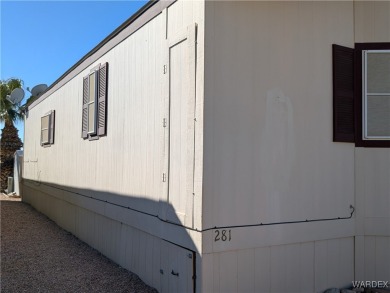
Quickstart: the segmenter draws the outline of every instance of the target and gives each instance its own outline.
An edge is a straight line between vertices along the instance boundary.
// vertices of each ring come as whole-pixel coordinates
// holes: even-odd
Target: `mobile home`
[[[136,273],[147,283],[161,292],[321,292],[330,287],[349,287],[354,280],[390,280],[390,2],[360,1],[177,1],[149,2],[53,83],[43,95],[29,107],[25,117],[25,135],[22,198],[66,229],[122,266]]]

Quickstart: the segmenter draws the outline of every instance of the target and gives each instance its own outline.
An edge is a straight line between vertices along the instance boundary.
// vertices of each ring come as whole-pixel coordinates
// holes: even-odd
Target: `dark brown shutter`
[[[107,105],[107,96],[108,74],[108,63],[104,63],[100,68],[99,71],[99,86],[98,107],[98,127],[97,132],[99,136],[105,135],[106,133],[106,127]]]
[[[50,113],[49,126],[49,142],[50,144],[54,144],[54,136],[55,120],[55,110],[52,110],[51,115]]]
[[[338,142],[354,142],[355,138],[354,113],[354,49],[349,48],[337,45],[333,45],[332,50],[333,48],[333,141]]]
[[[83,98],[82,117],[82,138],[87,138],[88,136],[88,109],[89,89],[89,76],[85,76],[83,80]]]

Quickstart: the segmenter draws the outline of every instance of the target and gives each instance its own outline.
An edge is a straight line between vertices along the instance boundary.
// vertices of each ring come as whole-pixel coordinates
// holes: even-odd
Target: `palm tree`
[[[4,127],[2,131],[0,142],[1,148],[0,156],[1,166],[0,190],[3,191],[7,186],[7,178],[13,175],[14,155],[15,151],[20,149],[23,145],[23,144],[18,135],[18,131],[14,124],[15,121],[23,120],[23,115],[21,111],[21,107],[20,102],[15,104],[11,103],[6,97],[16,88],[22,88],[23,84],[23,80],[12,78],[5,81],[0,80],[0,122],[4,122]]]

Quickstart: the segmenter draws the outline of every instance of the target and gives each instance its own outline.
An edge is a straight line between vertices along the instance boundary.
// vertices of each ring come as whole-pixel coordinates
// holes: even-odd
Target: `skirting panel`
[[[351,286],[354,275],[354,237],[344,238],[266,247],[206,254],[202,256],[203,292],[281,292],[322,292],[328,288],[335,287],[341,288]]]
[[[36,209],[49,217],[60,226],[123,267],[137,274],[144,282],[162,292],[192,292],[195,287],[193,282],[195,273],[194,264],[196,257],[194,252],[144,232],[129,225],[112,219],[62,200],[60,195],[51,195],[23,184],[23,201],[31,205]]]

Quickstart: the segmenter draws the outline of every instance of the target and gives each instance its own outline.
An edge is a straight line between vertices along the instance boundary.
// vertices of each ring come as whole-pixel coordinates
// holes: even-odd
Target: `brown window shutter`
[[[108,63],[105,63],[100,67],[99,72],[99,86],[98,107],[98,126],[97,133],[100,137],[101,136],[106,134],[106,130],[107,108],[107,97],[108,75]]]
[[[82,138],[84,138],[84,139],[88,137],[88,108],[89,88],[89,76],[87,76],[83,78],[83,98],[82,117]]]
[[[49,129],[49,142],[50,144],[54,144],[54,136],[55,120],[55,110],[52,110],[51,114],[50,115],[49,124],[50,122]]]
[[[332,48],[333,54],[333,141],[338,142],[355,142],[354,110],[354,49],[349,48],[333,44]]]

